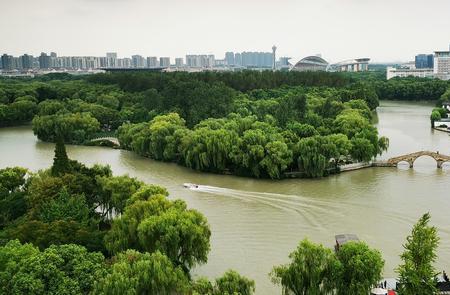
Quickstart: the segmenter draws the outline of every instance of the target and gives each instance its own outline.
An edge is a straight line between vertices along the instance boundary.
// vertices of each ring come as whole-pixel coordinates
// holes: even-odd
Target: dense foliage
[[[383,99],[406,100],[423,100],[436,101],[440,99],[450,85],[447,81],[433,79],[415,78],[409,77],[411,78],[396,78],[385,81],[378,81],[374,83],[379,97]]]
[[[303,240],[299,245],[295,251],[290,254],[291,262],[288,264],[275,267],[271,274],[272,279],[274,283],[281,284],[285,293],[297,295],[343,294],[359,294],[363,295],[368,294],[371,289],[381,278],[384,262],[379,251],[371,249],[363,242],[349,242],[341,246],[337,252],[335,253],[321,245],[314,244],[307,240]]]
[[[158,251],[153,253],[141,253],[132,250],[128,250],[119,254],[114,259],[110,271],[107,275],[100,279],[95,288],[93,294],[117,295],[128,294],[132,295],[137,294],[186,294],[189,289],[189,282],[181,269],[174,266],[168,258]]]
[[[33,121],[33,129],[38,138],[47,141],[54,141],[61,136],[67,142],[80,144],[106,134],[110,135],[119,128],[118,136],[123,147],[158,160],[173,161],[197,170],[261,177],[280,178],[292,172],[297,176],[318,177],[337,170],[340,163],[356,161],[368,161],[383,151],[389,143],[386,139],[379,140],[376,129],[371,124],[372,111],[378,106],[378,99],[429,100],[449,100],[448,82],[438,80],[413,78],[384,80],[384,76],[377,73],[352,74],[319,72],[313,73],[256,71],[229,73],[141,73],[137,72],[101,74],[78,78],[72,78],[66,75],[52,75],[29,80],[6,79],[0,80],[0,126],[6,126]],[[436,111],[431,118],[433,122],[439,119]]]
[[[406,239],[405,245],[403,246],[405,250],[401,256],[403,263],[398,268],[400,288],[399,289],[399,294],[404,295],[416,295],[437,294],[437,290],[436,285],[437,279],[436,277],[438,273],[433,265],[437,257],[436,252],[439,243],[439,239],[436,227],[430,226],[429,223],[431,217],[429,213],[425,213],[414,226],[411,234]]]
[[[106,267],[103,255],[99,253],[92,252],[88,252],[84,247],[76,245],[53,245],[42,251],[30,244],[21,244],[17,239],[9,242],[4,246],[0,248],[0,294],[7,294],[87,294],[92,290],[97,279],[105,275],[106,271]]]
[[[169,201],[167,190],[159,186],[149,185],[128,176],[113,176],[109,167],[97,165],[90,168],[68,158],[63,142],[60,138],[56,144],[54,161],[51,169],[30,173],[25,169],[16,167],[0,169],[0,246],[0,278],[1,294],[87,294],[93,292],[97,294],[170,294],[174,291],[185,293],[191,290],[190,267],[206,262],[209,250],[210,228],[204,216],[195,210],[188,208],[182,200]]]
[[[292,263],[275,267],[271,274],[273,282],[282,286],[285,294],[302,295],[317,295],[330,293],[335,290],[341,269],[341,265],[332,251],[320,245],[316,245],[306,239],[301,241],[296,250],[289,255]]]
[[[369,293],[372,287],[376,285],[381,279],[382,272],[384,265],[384,261],[379,251],[374,249],[370,249],[364,242],[355,242],[351,241],[343,245],[337,252],[337,256],[342,266],[342,270],[340,273],[340,279],[338,280],[337,293],[339,295],[353,294],[358,295],[365,295]]]
[[[339,161],[369,161],[388,147],[387,139],[378,137],[377,129],[370,124],[372,114],[364,100],[352,100],[345,102],[334,98],[336,91],[316,89],[314,93],[305,94],[302,89],[283,89],[278,91],[265,92],[261,90],[236,102],[236,113],[230,113],[226,118],[203,120],[192,128],[188,128],[184,120],[176,113],[157,116],[149,122],[122,125],[118,131],[118,138],[123,148],[132,150],[141,155],[164,161],[173,161],[197,170],[244,175],[258,177],[282,178],[285,172],[299,171],[310,177],[319,177],[325,175],[329,169],[335,169]],[[255,96],[266,96],[266,99],[256,99]]]

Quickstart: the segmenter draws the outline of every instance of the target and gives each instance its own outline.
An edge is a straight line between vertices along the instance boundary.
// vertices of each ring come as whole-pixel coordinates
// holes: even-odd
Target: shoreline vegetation
[[[447,93],[448,82],[428,79],[393,79],[385,82],[382,72],[356,73],[244,71],[232,73],[132,73],[110,73],[78,77],[62,74],[52,74],[32,79],[0,79],[0,126],[13,126],[32,121],[33,131],[40,140],[54,142],[59,135],[66,143],[79,144],[112,145],[105,142],[89,143],[91,139],[115,135],[118,139],[122,148],[159,161],[173,162],[200,171],[251,177],[278,179],[288,175],[299,175],[312,178],[325,176],[338,171],[340,165],[370,161],[388,148],[389,142],[387,138],[378,136],[377,130],[372,124],[373,112],[379,104],[379,97],[404,100],[419,99],[436,101]]]

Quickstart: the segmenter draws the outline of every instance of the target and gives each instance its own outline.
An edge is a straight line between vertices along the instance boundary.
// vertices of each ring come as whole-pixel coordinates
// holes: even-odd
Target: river
[[[333,248],[335,233],[355,233],[372,247],[380,249],[386,261],[384,275],[390,277],[395,276],[394,268],[399,264],[402,245],[412,226],[424,212],[430,211],[432,218],[432,224],[437,226],[441,239],[436,266],[440,270],[450,266],[450,164],[446,162],[442,170],[436,169],[436,161],[427,157],[418,158],[412,170],[405,164],[395,168],[371,168],[344,173],[320,179],[294,179],[278,181],[264,180],[201,173],[169,163],[158,162],[138,156],[131,152],[99,147],[67,146],[69,157],[90,165],[96,163],[109,164],[115,175],[128,174],[149,183],[154,183],[167,187],[172,198],[180,198],[186,201],[189,207],[196,208],[206,216],[212,229],[211,246],[208,263],[195,269],[195,275],[206,275],[213,278],[232,268],[256,281],[256,294],[280,294],[279,288],[271,283],[268,274],[274,265],[288,262],[288,254],[294,250],[300,240],[306,237],[314,241]],[[384,158],[427,149],[450,155],[450,135],[430,129],[429,115],[433,105],[426,103],[383,101],[377,111],[379,134],[390,137],[390,147]],[[28,127],[0,128],[0,168],[11,166],[21,166],[36,170],[49,167],[52,163],[54,144],[39,142]],[[199,190],[189,190],[182,187],[185,182],[200,183]]]

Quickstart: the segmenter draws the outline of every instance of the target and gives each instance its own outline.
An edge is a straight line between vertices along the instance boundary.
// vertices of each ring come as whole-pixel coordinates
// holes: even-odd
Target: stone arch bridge
[[[423,156],[428,156],[436,160],[437,166],[437,168],[442,168],[443,163],[448,162],[450,162],[450,156],[445,155],[438,153],[440,152],[422,151],[418,151],[420,152],[417,152],[400,156],[391,158],[387,160],[386,165],[396,167],[399,163],[403,161],[409,163],[410,168],[412,168],[416,159]]]
[[[113,137],[98,137],[90,140],[92,142],[106,141],[110,142],[114,145],[118,147],[120,147],[120,143],[118,139],[119,138]]]

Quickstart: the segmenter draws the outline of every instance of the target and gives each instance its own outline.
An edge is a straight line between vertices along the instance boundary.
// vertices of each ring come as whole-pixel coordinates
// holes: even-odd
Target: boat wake
[[[314,225],[319,228],[323,226],[320,221],[321,219],[321,215],[326,214],[329,216],[331,212],[336,215],[340,214],[339,205],[330,201],[304,197],[299,195],[282,194],[265,192],[245,191],[219,187],[204,185],[187,186],[188,189],[198,192],[205,193],[216,196],[231,198],[246,202],[252,202],[266,205],[282,211],[301,215],[309,224]]]

